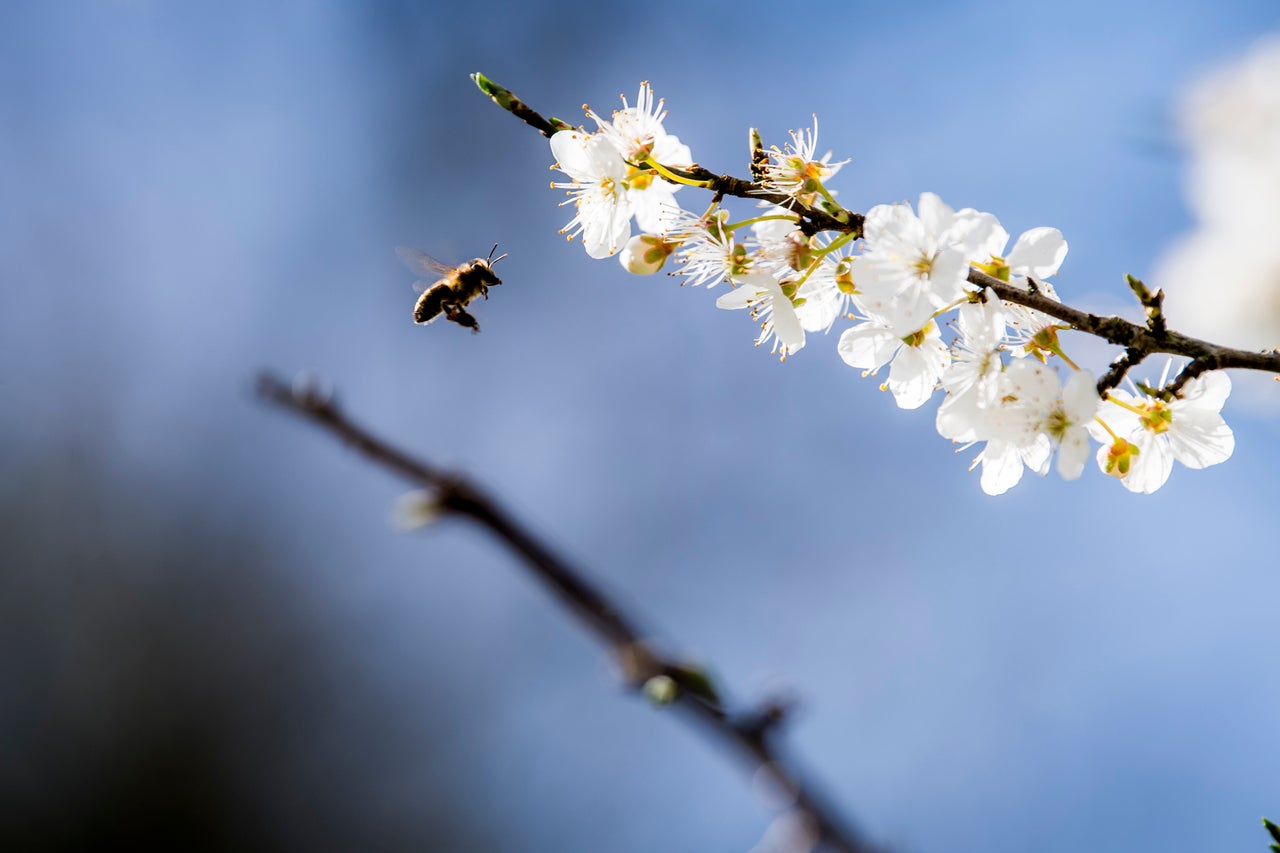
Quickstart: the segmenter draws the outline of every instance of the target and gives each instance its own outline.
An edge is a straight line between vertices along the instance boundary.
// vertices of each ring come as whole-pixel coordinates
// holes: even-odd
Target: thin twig
[[[494,501],[465,479],[419,460],[386,443],[347,417],[330,395],[308,385],[295,387],[266,373],[257,381],[260,399],[320,425],[370,459],[434,494],[439,512],[456,514],[476,521],[508,545],[530,570],[616,657],[629,687],[637,689],[651,685],[655,679],[667,679],[675,694],[666,700],[673,702],[710,735],[730,747],[790,796],[794,806],[815,830],[821,842],[842,853],[877,853],[811,785],[803,781],[775,741],[787,709],[775,702],[737,714],[728,708],[703,669],[662,653],[615,603],[586,577],[555,554]]]

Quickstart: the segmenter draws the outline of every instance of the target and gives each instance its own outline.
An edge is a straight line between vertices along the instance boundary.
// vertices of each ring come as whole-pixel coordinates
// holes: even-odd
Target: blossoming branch
[[[935,423],[941,436],[978,451],[973,461],[985,493],[999,495],[1018,483],[1026,468],[1044,476],[1054,460],[1064,479],[1078,478],[1092,452],[1100,469],[1134,492],[1152,493],[1167,481],[1175,460],[1190,468],[1204,468],[1231,457],[1235,438],[1220,413],[1232,387],[1224,368],[1248,368],[1280,374],[1280,350],[1253,352],[1211,344],[1167,329],[1162,294],[1131,277],[1127,281],[1148,317],[1145,325],[1085,312],[1062,303],[1053,284],[1069,248],[1058,228],[1035,227],[1014,240],[992,213],[950,207],[935,194],[923,193],[914,209],[908,204],[878,204],[863,215],[843,208],[828,184],[845,163],[817,153],[818,120],[782,146],[765,149],[756,130],[750,132],[750,180],[715,174],[694,163],[690,148],[666,130],[664,102],[643,82],[634,106],[627,101],[607,119],[587,107],[593,130],[540,116],[509,91],[477,73],[472,79],[494,101],[550,138],[554,167],[568,178],[551,186],[565,191],[573,215],[561,233],[580,240],[591,258],[618,257],[624,269],[643,276],[666,268],[690,286],[730,285],[714,304],[720,309],[745,311],[758,326],[755,343],[786,359],[803,349],[811,336],[845,323],[836,346],[840,358],[867,377],[888,369],[882,386],[902,409],[917,409],[942,392]],[[1087,332],[1125,349],[1099,379],[1066,353],[1060,331]],[[1121,383],[1133,367],[1155,352],[1171,355],[1159,382]],[[712,192],[707,206],[686,210],[676,196],[688,187]],[[731,196],[755,202],[755,209],[737,220],[724,203]],[[1171,379],[1173,356],[1183,366]]]

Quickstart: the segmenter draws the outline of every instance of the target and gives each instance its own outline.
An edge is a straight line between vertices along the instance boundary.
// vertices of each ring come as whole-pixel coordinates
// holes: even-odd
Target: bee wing
[[[452,271],[453,267],[443,263],[417,249],[401,246],[397,246],[395,250],[402,263],[412,272],[417,275],[438,278],[446,275]]]

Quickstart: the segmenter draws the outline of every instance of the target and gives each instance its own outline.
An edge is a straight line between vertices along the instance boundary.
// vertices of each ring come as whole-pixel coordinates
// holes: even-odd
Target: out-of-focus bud
[[[392,508],[391,519],[394,526],[407,531],[419,529],[430,524],[441,516],[441,507],[439,498],[433,491],[420,490],[403,494],[395,502]]]
[[[647,680],[642,687],[646,696],[654,705],[661,706],[669,705],[677,698],[679,690],[675,681],[667,675],[657,675]]]

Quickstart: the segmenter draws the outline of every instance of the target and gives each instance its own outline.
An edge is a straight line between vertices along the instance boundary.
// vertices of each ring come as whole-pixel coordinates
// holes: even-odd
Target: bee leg
[[[461,326],[472,329],[473,334],[479,331],[478,323],[474,317],[470,314],[460,305],[455,304],[445,305],[446,318],[452,322],[456,323]]]

